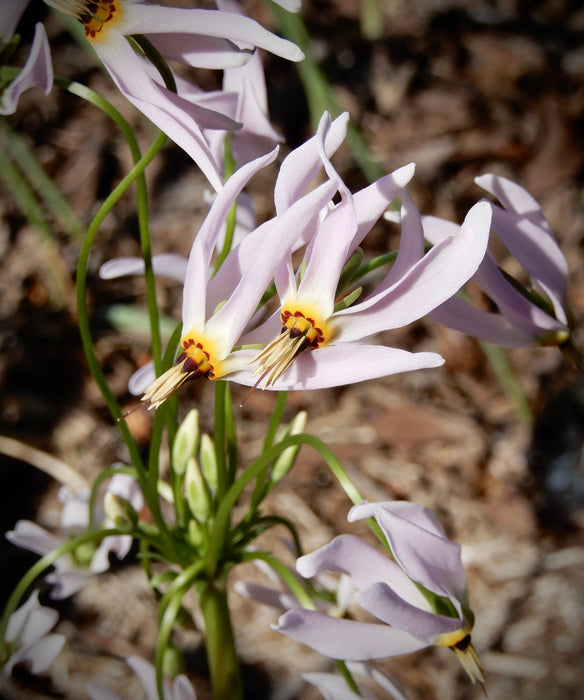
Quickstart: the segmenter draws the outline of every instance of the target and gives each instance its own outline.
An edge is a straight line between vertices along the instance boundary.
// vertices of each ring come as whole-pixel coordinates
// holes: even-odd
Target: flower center
[[[181,364],[181,371],[190,374],[189,379],[195,379],[201,376],[212,378],[214,377],[213,365],[209,361],[210,357],[209,353],[204,350],[202,343],[196,341],[191,337],[186,336],[182,341],[183,353],[177,358],[177,365]]]
[[[98,40],[104,36],[100,34],[107,24],[119,20],[121,15],[120,4],[121,0],[46,0],[48,4],[53,6],[57,9],[75,17],[84,25],[85,34],[87,39],[92,40]]]
[[[306,350],[314,350],[328,343],[332,334],[330,329],[325,322],[317,320],[316,315],[298,310],[293,311],[284,307],[281,313],[281,318],[283,325],[280,335],[266,345],[253,361],[259,363],[252,376],[262,373],[261,381],[265,378],[265,386],[270,386],[291,366],[300,353]]]
[[[147,388],[141,400],[149,403],[148,409],[157,408],[180,388],[185,382],[203,377],[213,379],[216,375],[216,369],[210,361],[210,354],[205,349],[202,343],[188,334],[181,341],[183,351],[179,356],[174,366],[152,382]]]

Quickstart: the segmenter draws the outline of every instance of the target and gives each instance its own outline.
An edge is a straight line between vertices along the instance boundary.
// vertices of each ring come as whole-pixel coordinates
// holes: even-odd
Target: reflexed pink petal
[[[383,622],[425,640],[430,644],[440,634],[456,631],[461,628],[461,619],[445,617],[420,608],[405,601],[385,583],[379,582],[370,585],[355,593],[355,600],[360,606]]]
[[[129,275],[143,275],[145,267],[143,258],[139,257],[122,257],[110,260],[103,264],[99,270],[99,276],[103,279],[111,279]],[[153,256],[152,261],[152,266],[154,274],[168,277],[177,281],[184,283],[186,272],[187,260],[184,256],[176,254],[169,253]]]
[[[377,520],[387,539],[395,560],[408,576],[435,593],[460,600],[466,598],[466,580],[460,557],[461,546],[447,538],[441,525],[431,510],[417,504],[405,502],[388,502],[373,504],[360,504],[354,507],[349,515],[351,521],[373,516]]]
[[[12,0],[9,2],[4,2],[0,3],[0,46],[2,46],[10,40],[14,34],[19,21],[30,1],[31,0]]]
[[[459,233],[434,247],[392,287],[336,314],[336,318],[343,319],[336,342],[349,342],[367,337],[381,331],[404,326],[424,316],[457,292],[476,271],[484,256],[490,229],[491,211],[489,203],[481,202],[471,208]]]
[[[319,549],[298,559],[296,566],[299,573],[306,578],[313,577],[325,569],[342,573],[348,575],[356,586],[361,588],[380,581],[386,582],[403,597],[417,606],[427,607],[425,599],[413,582],[404,573],[387,555],[380,552],[360,538],[350,535],[342,535],[333,539],[330,543]]]
[[[432,311],[429,315],[437,322],[483,341],[505,347],[520,347],[532,344],[537,336],[525,333],[516,328],[501,314],[487,312],[473,306],[459,297],[453,297]]]
[[[225,184],[219,193],[208,214],[193,244],[188,262],[183,295],[183,334],[195,328],[201,331],[205,321],[207,277],[209,264],[214,247],[230,207],[249,180],[262,168],[276,158],[278,150],[276,147],[271,153],[261,157],[241,167]]]
[[[353,195],[353,201],[358,222],[357,233],[352,243],[350,253],[360,244],[390,204],[399,195],[401,190],[408,184],[415,172],[415,163],[410,163],[381,178]],[[400,245],[400,250],[404,245],[404,256],[409,241],[404,240]],[[423,241],[422,243],[422,255],[423,253]]]
[[[17,107],[20,96],[26,90],[33,87],[41,87],[46,95],[50,92],[53,82],[53,72],[49,45],[44,27],[41,23],[36,23],[35,33],[29,56],[24,66],[14,80],[0,93],[0,114],[6,115],[14,113]]]
[[[136,21],[132,29],[132,33],[151,35],[164,34],[190,35],[223,38],[238,44],[246,44],[252,47],[256,46],[288,60],[301,61],[305,56],[296,45],[271,33],[256,22],[246,17],[228,12],[221,12],[216,10],[186,9],[170,7],[141,5],[139,15],[136,12]]]
[[[347,664],[349,670],[352,674],[356,674],[366,676],[375,681],[378,685],[389,693],[396,700],[408,700],[402,686],[394,679],[380,670],[368,664],[356,662],[351,662]]]
[[[398,282],[424,256],[424,235],[421,218],[418,211],[407,190],[403,189],[401,193],[401,215],[402,229],[397,258],[380,286],[382,288],[389,288]],[[405,166],[404,170],[410,166]]]
[[[428,646],[427,642],[419,639],[404,631],[384,625],[335,618],[315,611],[300,609],[287,612],[273,628],[329,657],[336,659],[361,661],[410,653]]]
[[[274,200],[277,214],[279,215],[295,201],[300,198],[321,169],[323,165],[318,152],[317,143],[317,135],[309,139],[303,144],[292,151],[284,160],[281,165],[274,192]],[[325,153],[330,158],[340,146],[345,138],[349,116],[346,111],[333,121],[325,139]]]
[[[381,346],[348,343],[343,345],[325,347],[301,353],[290,368],[269,389],[278,390],[318,389],[354,383],[366,380],[412,370],[440,366],[445,362],[439,354],[425,352],[412,353],[399,349]],[[243,379],[237,379],[241,383],[249,383]]]
[[[148,38],[156,49],[167,59],[190,66],[207,69],[228,69],[242,65],[249,60],[249,54],[238,50],[234,44],[226,39],[199,35],[195,37],[191,34],[150,34]]]
[[[172,700],[196,700],[196,694],[188,678],[184,675],[180,674],[173,680],[173,687]]]
[[[156,374],[153,362],[148,362],[131,375],[128,385],[128,389],[131,394],[135,396],[141,395],[149,385],[156,378]]]
[[[133,655],[126,658],[126,662],[138,677],[146,693],[148,700],[159,700],[156,684],[156,676],[155,669],[150,663],[137,656]],[[166,677],[163,681],[163,688],[165,700],[170,700],[172,696],[172,689],[170,681]]]
[[[57,622],[59,617],[58,612],[53,608],[41,605],[38,599],[38,591],[34,590],[25,603],[10,616],[6,629],[6,640],[19,647],[27,647],[47,635]]]
[[[537,225],[551,233],[551,228],[544,216],[538,203],[526,190],[516,183],[507,178],[488,173],[475,178],[475,183],[498,199],[505,208],[514,213],[529,218]]]
[[[288,253],[295,241],[311,223],[322,207],[331,197],[335,187],[334,183],[326,182],[295,203],[281,215],[266,222],[243,240],[240,246],[254,252],[254,259],[247,268],[243,268],[237,286],[225,305],[210,318],[207,324],[209,334],[218,333],[223,329],[225,346],[231,349],[246,327],[273,275],[273,271],[279,261]],[[239,262],[245,262],[242,255]]]
[[[319,227],[316,235],[312,242],[312,247],[305,272],[299,285],[295,298],[300,305],[305,301],[317,307],[323,319],[333,315],[337,285],[341,273],[349,254],[349,248],[356,231],[356,221],[355,210],[351,200],[347,199],[338,204],[326,217]]]
[[[18,520],[13,530],[6,532],[5,536],[8,541],[15,545],[33,552],[41,556],[62,545],[66,540],[62,537],[58,537],[48,532],[34,522],[26,520]]]
[[[543,287],[557,309],[562,313],[568,286],[568,268],[566,259],[554,238],[541,227],[534,224],[528,219],[519,217],[493,205],[493,228],[505,243],[511,252],[520,262],[529,275]]]
[[[275,608],[281,612],[297,607],[298,605],[293,596],[285,594],[283,591],[250,582],[237,581],[234,585],[236,592],[245,597],[267,606]]]
[[[218,190],[222,187],[221,169],[214,159],[199,126],[189,113],[195,107],[191,103],[159,85],[151,79],[144,65],[145,60],[135,53],[122,34],[113,31],[109,33],[107,42],[94,42],[93,46],[119,89],[138,109],[188,153],[201,169],[213,187]]]
[[[51,599],[58,600],[63,600],[73,595],[82,589],[86,583],[90,575],[89,569],[74,568],[69,558],[62,557],[55,564],[57,568],[52,572],[45,576],[45,581],[53,587],[50,593]]]
[[[32,674],[36,675],[47,669],[50,666],[61,651],[66,641],[65,636],[58,634],[50,634],[39,640],[30,647],[19,661],[27,663]]]
[[[360,689],[359,696],[350,689],[342,676],[338,676],[328,673],[314,672],[302,674],[303,679],[317,688],[326,700],[375,700],[375,696],[365,689]]]
[[[521,332],[535,338],[549,331],[556,331],[565,329],[566,327],[528,299],[522,294],[506,279],[488,253],[475,274],[475,281],[497,305],[509,322]]]

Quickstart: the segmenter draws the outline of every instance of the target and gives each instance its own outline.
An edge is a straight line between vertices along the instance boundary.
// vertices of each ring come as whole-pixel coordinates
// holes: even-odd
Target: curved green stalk
[[[226,540],[228,533],[232,508],[248,484],[261,473],[271,461],[275,459],[288,447],[306,445],[313,447],[324,459],[351,501],[356,504],[363,500],[357,489],[350,480],[339,461],[335,457],[329,448],[318,438],[312,435],[304,433],[287,437],[266,451],[250,465],[231,487],[220,501],[207,555],[207,571],[212,578],[215,574],[221,550]],[[371,526],[379,537],[385,542],[382,533],[374,521]]]
[[[259,518],[254,521],[254,526],[253,539],[266,530],[279,525],[286,527],[291,534],[294,544],[296,555],[298,557],[302,556],[303,551],[302,548],[299,534],[296,528],[292,522],[283,516],[272,515],[268,515]]]
[[[232,248],[236,222],[236,211],[237,203],[234,201],[228,212],[226,219],[225,237],[221,251],[217,259],[214,270],[213,275],[215,275],[223,263]],[[224,143],[224,179],[226,182],[235,171],[236,165],[233,155],[231,134],[227,133]]]

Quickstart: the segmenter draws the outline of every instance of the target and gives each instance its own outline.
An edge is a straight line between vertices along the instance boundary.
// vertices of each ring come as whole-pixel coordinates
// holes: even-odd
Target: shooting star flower
[[[201,377],[210,379],[229,378],[235,372],[243,376],[248,375],[249,351],[236,349],[242,334],[256,310],[258,304],[282,259],[288,254],[298,239],[313,230],[320,212],[336,191],[336,183],[328,181],[299,199],[281,214],[265,222],[247,235],[229,254],[217,274],[209,280],[209,271],[212,254],[227,214],[233,202],[252,176],[276,157],[278,149],[241,167],[227,182],[219,193],[194,241],[187,265],[183,295],[181,353],[173,366],[149,385],[142,398],[152,408],[158,407],[187,381]]]
[[[65,637],[60,634],[49,634],[57,622],[59,615],[55,609],[40,604],[38,598],[38,591],[34,591],[25,603],[10,616],[5,632],[4,646],[0,645],[0,661],[2,665],[0,680],[9,676],[16,664],[26,664],[35,675],[47,669],[61,651],[65,642]]]
[[[303,577],[311,577],[326,569],[350,576],[357,590],[353,598],[358,605],[379,620],[381,624],[334,618],[313,610],[301,609],[292,610],[283,615],[275,629],[335,659],[361,661],[405,654],[433,645],[449,647],[454,650],[472,681],[484,682],[481,665],[469,639],[475,618],[469,606],[465,576],[460,557],[460,546],[449,540],[433,511],[413,503],[396,501],[369,504],[364,502],[352,508],[347,519],[351,522],[374,516],[384,535],[395,560],[388,557],[360,538],[350,535],[340,535],[323,547],[297,560],[297,570]]]
[[[50,596],[55,599],[64,599],[79,591],[90,576],[109,570],[109,554],[114,554],[121,560],[128,554],[132,544],[132,537],[128,535],[116,535],[104,538],[97,548],[88,545],[73,553],[61,557],[54,562],[54,570],[45,577],[46,582],[54,586]],[[61,534],[56,535],[49,532],[34,522],[27,520],[18,520],[14,529],[6,533],[6,538],[13,544],[42,556],[66,543],[68,539],[86,532],[89,521],[89,490],[76,493],[64,486],[59,493],[59,498],[63,504],[61,519]],[[137,482],[130,476],[123,474],[116,474],[111,480],[104,495],[111,494],[125,499],[138,512],[144,505],[142,493]],[[108,522],[102,506],[98,505],[94,513],[95,522],[107,526]]]
[[[568,268],[566,260],[555,239],[552,231],[538,204],[525,189],[508,179],[491,174],[485,174],[475,179],[478,185],[499,199],[504,208],[492,203],[492,227],[529,276],[531,289],[525,294],[514,280],[501,271],[492,252],[487,252],[473,279],[498,308],[497,312],[486,311],[459,297],[452,297],[430,314],[437,322],[484,341],[507,347],[522,346],[535,343],[542,345],[559,345],[570,337],[567,309]],[[425,238],[436,245],[459,230],[456,224],[434,217],[424,217],[423,222]]]
[[[338,183],[342,201],[328,209],[307,249],[304,261],[300,266],[303,273],[299,283],[289,257],[274,276],[281,305],[278,313],[243,339],[245,343],[266,343],[264,348],[254,359],[256,366],[254,375],[260,375],[257,385],[274,390],[326,388],[421,368],[441,366],[443,359],[435,353],[411,353],[400,349],[368,344],[368,339],[379,332],[404,326],[424,316],[455,293],[474,273],[483,257],[487,243],[491,217],[489,204],[479,202],[469,213],[460,231],[447,238],[425,255],[421,221],[418,211],[404,188],[414,174],[414,164],[406,165],[353,195],[346,188],[321,149],[321,156],[330,178]],[[341,273],[349,258],[388,206],[401,193],[402,199],[402,239],[397,259],[377,289],[360,303],[354,303],[358,289],[338,303],[337,290]],[[325,114],[319,126],[320,144],[330,126],[330,118]]]
[[[53,72],[49,46],[45,30],[41,23],[36,23],[35,32],[29,55],[24,65],[15,78],[4,84],[0,83],[0,115],[7,115],[12,114],[16,111],[20,97],[24,91],[35,86],[43,89],[45,96],[49,93],[53,84]],[[17,23],[27,4],[15,2],[3,4],[0,10],[0,49],[4,46],[13,34]]]
[[[249,59],[252,51],[256,46],[293,61],[302,60],[303,54],[294,44],[276,36],[251,19],[232,12],[213,10],[167,7],[130,0],[45,0],[48,4],[75,17],[84,25],[85,35],[121,92],[157,126],[187,152],[199,166],[216,191],[222,187],[221,169],[216,161],[202,132],[202,128],[236,129],[239,125],[224,114],[177,94],[165,86],[151,63],[136,52],[127,38],[142,34],[164,58],[197,67],[220,69],[241,65]]]

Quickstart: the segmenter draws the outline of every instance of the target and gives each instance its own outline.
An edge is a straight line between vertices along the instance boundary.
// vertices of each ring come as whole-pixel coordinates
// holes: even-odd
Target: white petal
[[[329,657],[336,659],[360,661],[406,654],[426,647],[428,643],[400,630],[385,625],[360,622],[335,618],[310,610],[300,609],[287,612],[273,628]]]
[[[293,61],[301,61],[305,56],[296,45],[269,32],[256,22],[246,17],[232,13],[213,10],[187,9],[169,7],[141,5],[139,19],[132,29],[132,33],[151,35],[160,34],[195,35],[195,42],[198,35],[213,37],[224,38],[239,44],[245,44],[265,49],[274,54]]]
[[[446,239],[434,247],[393,286],[374,294],[362,302],[337,313],[335,317],[342,321],[337,341],[352,341],[367,337],[381,331],[404,326],[424,316],[453,295],[472,277],[484,257],[490,231],[491,209],[486,202],[475,204],[469,212],[458,234]]]

